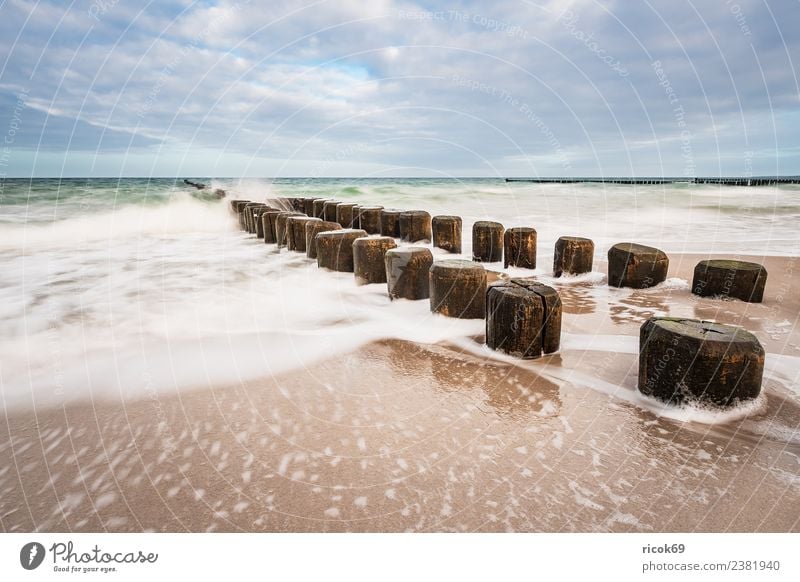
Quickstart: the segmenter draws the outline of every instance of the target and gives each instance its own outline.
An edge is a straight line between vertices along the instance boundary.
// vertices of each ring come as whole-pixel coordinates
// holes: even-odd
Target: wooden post
[[[312,204],[313,212],[313,216],[318,218],[322,218],[324,221],[324,204],[331,199],[320,199],[313,200],[313,206]]]
[[[305,224],[306,252],[307,257],[311,259],[317,259],[317,254],[316,235],[320,233],[342,229],[341,225],[335,222],[322,221],[310,221]]]
[[[502,261],[504,228],[501,223],[490,221],[478,221],[473,224],[472,235],[472,252],[474,261],[483,262],[497,262]]]
[[[279,248],[285,246],[287,243],[286,224],[289,217],[294,216],[302,216],[302,213],[288,212],[282,212],[277,215],[276,222],[276,242]]]
[[[321,219],[305,216],[291,216],[287,218],[286,228],[287,240],[287,250],[306,253],[306,243],[305,228],[307,223],[311,221],[316,222],[322,222]]]
[[[462,260],[445,260],[434,262],[429,271],[430,303],[430,311],[450,317],[466,319],[483,319],[486,314],[486,301],[487,273],[483,266],[470,261]]]
[[[499,283],[489,286],[487,293],[486,341],[490,348],[524,359],[533,359],[545,354],[554,353],[559,349],[562,317],[562,307],[559,295],[555,290],[530,278],[521,278]]]
[[[354,268],[356,283],[360,285],[378,283],[386,283],[385,256],[387,251],[397,247],[395,240],[391,237],[383,236],[356,239],[353,244]]]
[[[380,234],[381,230],[381,216],[383,208],[382,206],[360,206],[358,210],[359,224],[361,229],[365,230],[369,234]]]
[[[433,246],[440,248],[454,254],[460,254],[462,251],[462,218],[458,216],[444,215],[441,215],[432,217],[432,228]]]
[[[354,272],[353,249],[353,244],[356,239],[367,236],[366,232],[360,229],[343,229],[318,233],[315,238],[316,242],[318,267],[341,272]]]
[[[763,266],[757,263],[734,260],[722,260],[716,259],[700,261],[695,268],[692,286],[692,293],[699,296],[733,298],[752,303],[762,303],[767,277],[767,271]]]
[[[386,236],[390,236],[394,238],[400,238],[400,218],[401,210],[393,209],[384,209],[381,214],[381,235]]]
[[[629,287],[639,289],[652,287],[664,281],[667,275],[669,262],[667,255],[662,251],[658,249],[634,243],[618,243],[608,250],[608,285],[616,287]]]
[[[336,221],[344,228],[353,228],[355,215],[354,210],[359,206],[354,203],[340,203],[336,208]]]
[[[323,214],[322,218],[326,221],[331,222],[336,222],[336,216],[337,208],[340,202],[335,200],[329,200],[324,203],[323,210]]]
[[[514,227],[505,231],[504,236],[504,267],[514,266],[529,269],[536,269],[537,240],[537,233],[535,229],[527,227]]]
[[[319,198],[313,197],[307,197],[303,199],[303,211],[306,215],[310,217],[314,217],[313,208],[313,202]]]
[[[561,277],[563,273],[570,274],[581,274],[591,272],[593,264],[593,258],[595,246],[592,240],[586,238],[563,236],[558,239],[555,245],[553,273],[555,277]]]
[[[429,298],[429,270],[433,262],[432,252],[428,249],[423,247],[406,247],[387,250],[385,256],[385,264],[388,292],[390,299],[405,298],[403,299],[417,300]]]
[[[403,211],[400,215],[400,236],[403,241],[411,242],[428,241],[432,241],[432,226],[431,215],[425,211],[413,210],[415,211]]]
[[[646,321],[640,328],[639,389],[641,393],[671,404],[680,404],[685,402],[708,403],[725,407],[756,398],[760,393],[764,364],[765,352],[757,338],[749,332],[737,327],[692,319],[661,317],[655,317]]]
[[[275,244],[277,241],[276,227],[277,217],[283,211],[275,210],[269,210],[262,214],[261,218],[263,225],[264,242],[270,244]]]

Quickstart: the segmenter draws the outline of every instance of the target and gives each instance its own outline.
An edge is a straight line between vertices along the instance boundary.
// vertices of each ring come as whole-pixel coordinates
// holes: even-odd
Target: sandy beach
[[[601,277],[549,281],[561,294],[565,312],[561,352],[535,361],[514,361],[487,350],[480,335],[464,341],[427,344],[385,339],[300,369],[254,380],[143,398],[71,402],[63,406],[7,410],[0,427],[0,528],[4,531],[248,531],[287,532],[328,531],[623,531],[800,532],[800,413],[795,362],[800,356],[800,258],[756,257],[770,272],[763,304],[697,298],[688,289],[694,264],[707,256],[670,254],[669,280],[655,289],[639,291],[608,288]],[[653,314],[693,317],[744,326],[758,337],[768,354],[761,398],[747,410],[729,413],[673,411],[665,414],[636,396],[638,329]],[[606,265],[598,262],[594,272],[605,273]]]

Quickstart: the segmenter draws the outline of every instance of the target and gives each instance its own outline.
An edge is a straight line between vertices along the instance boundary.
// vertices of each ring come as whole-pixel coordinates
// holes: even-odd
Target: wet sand
[[[7,412],[0,426],[0,529],[7,531],[714,531],[800,531],[800,409],[796,387],[799,356],[800,259],[764,258],[770,276],[763,304],[696,298],[679,282],[647,291],[611,289],[600,283],[566,281],[557,283],[565,307],[563,349],[559,354],[524,363],[497,359],[481,344],[482,337],[453,345],[420,345],[388,339],[296,372],[246,383],[127,402],[76,403],[53,409]],[[714,425],[666,419],[631,402],[636,387],[638,327],[651,315],[689,316],[742,325],[756,334],[769,354],[760,410],[747,418]],[[671,255],[670,276],[690,280],[692,267],[705,256]],[[795,377],[777,378],[785,368]]]

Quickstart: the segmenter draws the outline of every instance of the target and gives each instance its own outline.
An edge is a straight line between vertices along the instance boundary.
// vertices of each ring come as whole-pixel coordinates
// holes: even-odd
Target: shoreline
[[[764,257],[769,278],[763,304],[695,298],[676,278],[691,279],[691,269],[706,255],[670,255],[670,284],[649,290],[614,289],[578,280],[552,280],[564,301],[564,341],[560,352],[534,361],[508,362],[471,339],[429,345],[386,338],[277,376],[118,402],[97,400],[29,411],[7,411],[0,438],[0,529],[7,531],[672,531],[800,531],[800,518],[785,509],[800,504],[800,410],[796,390],[800,345],[797,258]],[[715,424],[670,420],[627,401],[635,394],[638,327],[645,318],[660,313],[717,320],[747,327],[779,361],[768,368],[763,387],[764,410],[750,417]],[[427,301],[420,301],[420,313],[428,311]]]

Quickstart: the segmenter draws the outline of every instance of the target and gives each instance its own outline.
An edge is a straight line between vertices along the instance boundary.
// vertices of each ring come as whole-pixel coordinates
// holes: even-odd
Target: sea
[[[669,253],[734,254],[744,257],[800,256],[800,186],[743,187],[689,184],[644,185],[508,183],[501,179],[308,179],[221,179],[190,177],[210,187],[200,191],[176,179],[5,179],[0,199],[0,406],[5,409],[53,406],[77,400],[157,397],[161,394],[275,376],[386,338],[428,343],[459,341],[482,333],[484,323],[432,316],[423,302],[389,301],[380,285],[357,287],[349,273],[319,273],[314,262],[302,255],[266,245],[240,230],[228,202],[236,197],[259,201],[283,197],[322,197],[464,217],[464,257],[470,257],[470,226],[476,220],[498,220],[506,226],[533,226],[539,234],[539,266],[528,274],[548,276],[554,241],[561,235],[593,238],[599,260],[613,243],[629,241],[656,246]],[[603,287],[605,273],[596,272],[581,276],[586,284]],[[635,338],[629,337],[618,348],[636,352]],[[666,283],[687,290],[688,282],[671,279]],[[793,357],[788,375],[800,370]],[[213,190],[222,189],[228,194],[220,199]],[[573,346],[587,342],[573,337]]]

